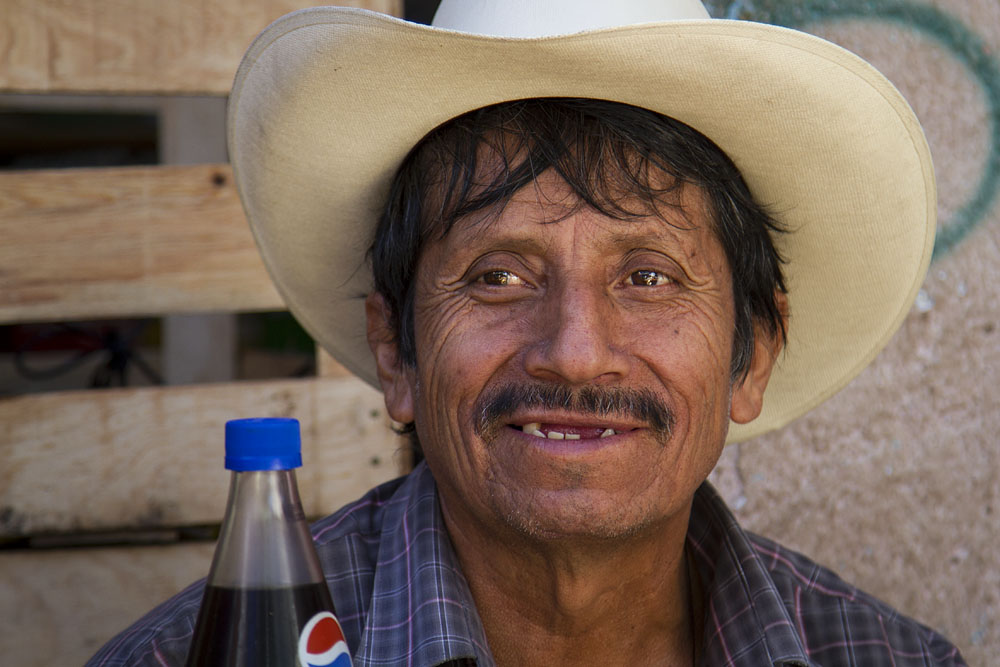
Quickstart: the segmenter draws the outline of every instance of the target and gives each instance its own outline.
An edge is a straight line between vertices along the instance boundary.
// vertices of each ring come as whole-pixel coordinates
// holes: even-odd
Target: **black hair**
[[[401,362],[413,366],[416,357],[413,314],[415,273],[422,248],[429,239],[445,237],[457,220],[474,213],[499,214],[515,192],[532,183],[542,173],[552,168],[571,188],[581,203],[613,218],[625,220],[657,213],[662,206],[679,206],[679,189],[686,184],[696,185],[705,194],[713,218],[714,232],[723,247],[732,276],[736,320],[730,373],[734,383],[746,376],[753,353],[755,325],[762,326],[770,335],[785,338],[785,323],[776,292],[786,292],[781,259],[771,237],[785,230],[754,198],[734,163],[711,140],[685,124],[656,112],[612,101],[570,98],[537,98],[503,103],[465,113],[434,129],[413,148],[397,172],[369,253],[376,289],[388,303]]]

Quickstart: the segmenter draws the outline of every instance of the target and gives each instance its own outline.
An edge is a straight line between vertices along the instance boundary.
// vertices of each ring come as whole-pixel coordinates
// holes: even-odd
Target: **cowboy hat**
[[[785,258],[791,318],[788,342],[768,385],[762,414],[750,424],[731,426],[730,443],[780,427],[830,397],[865,367],[886,344],[907,314],[929,264],[935,227],[936,191],[929,150],[915,115],[891,83],[865,61],[832,43],[798,31],[753,22],[712,19],[698,0],[444,0],[431,27],[359,9],[320,7],[297,11],[274,22],[252,43],[239,68],[229,102],[228,141],[237,187],[264,261],[280,293],[306,330],[340,362],[373,386],[379,386],[366,339],[364,298],[373,285],[365,257],[393,175],[410,149],[434,127],[467,111],[501,102],[530,97],[591,97],[642,106],[686,123],[714,141],[736,163],[755,198],[792,231],[776,242]]]

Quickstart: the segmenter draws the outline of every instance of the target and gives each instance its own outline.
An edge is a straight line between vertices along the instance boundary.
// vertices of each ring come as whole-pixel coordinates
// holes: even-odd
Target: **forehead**
[[[565,220],[610,238],[645,238],[687,243],[697,237],[708,236],[714,240],[715,224],[708,199],[703,190],[694,184],[677,182],[672,176],[660,173],[656,183],[659,193],[655,198],[617,186],[603,188],[599,194],[610,201],[589,201],[553,169],[549,168],[535,179],[512,194],[506,202],[459,218],[448,233],[462,243],[471,242],[478,238],[489,238],[514,234],[540,238],[550,233]]]

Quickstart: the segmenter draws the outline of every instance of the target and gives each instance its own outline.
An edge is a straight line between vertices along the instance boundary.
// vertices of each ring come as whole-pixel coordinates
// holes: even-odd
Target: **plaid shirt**
[[[905,617],[802,556],[742,530],[712,487],[706,482],[695,495],[687,543],[706,595],[702,665],[741,667],[760,667],[764,665],[860,665],[865,667],[894,666],[965,665],[957,649],[935,632]],[[436,665],[494,665],[475,605],[442,522],[434,480],[423,463],[409,476],[384,484],[314,526],[317,547],[356,666],[397,665],[429,666]],[[183,665],[204,584],[199,582],[165,603],[107,644],[88,664],[94,666]]]

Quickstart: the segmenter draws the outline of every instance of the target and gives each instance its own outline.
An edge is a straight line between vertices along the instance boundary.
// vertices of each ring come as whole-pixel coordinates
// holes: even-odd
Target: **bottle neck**
[[[226,512],[209,577],[209,585],[225,587],[268,588],[307,584],[324,580],[302,508],[294,470],[233,472]]]
[[[297,481],[294,469],[282,470],[250,471],[232,471],[231,476],[230,494],[227,505],[227,519],[231,512],[252,509],[257,520],[286,521],[305,520],[297,485]]]

